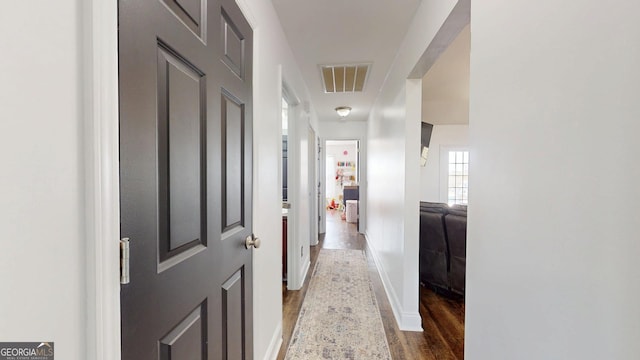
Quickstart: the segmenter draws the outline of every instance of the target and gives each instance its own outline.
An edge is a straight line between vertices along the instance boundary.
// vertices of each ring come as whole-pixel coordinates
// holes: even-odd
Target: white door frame
[[[358,141],[358,173],[359,195],[360,200],[358,205],[359,209],[359,223],[358,232],[364,234],[364,230],[366,229],[366,193],[367,189],[366,160],[366,138],[363,136],[330,136],[321,138],[321,149],[319,170],[318,179],[322,179],[323,183],[321,187],[322,199],[326,199],[326,158],[327,156],[326,151],[327,141]],[[326,209],[319,214],[321,219],[320,230],[322,234],[326,232]]]
[[[309,219],[310,241],[310,245],[313,246],[317,245],[319,240],[318,235],[318,170],[318,165],[317,161],[318,153],[317,135],[315,130],[309,123],[308,130],[308,161],[309,185],[309,197],[308,201],[309,205]]]
[[[287,216],[287,256],[286,260],[287,264],[287,289],[292,290],[297,290],[296,285],[299,281],[298,269],[300,268],[299,251],[295,251],[299,248],[298,223],[299,221],[297,208],[299,204],[299,179],[294,175],[298,174],[299,166],[297,147],[298,135],[299,109],[300,101],[295,93],[287,83],[283,76],[282,66],[279,66],[279,74],[281,85],[281,99],[287,102],[288,106],[287,156],[287,202],[290,206]],[[283,163],[280,169],[284,167]]]
[[[86,229],[87,309],[87,358],[102,360],[119,360],[121,356],[120,292],[119,273],[119,239],[120,233],[119,170],[118,40],[117,25],[118,18],[117,1],[91,0],[84,4],[82,16],[84,31],[83,45],[84,85],[85,147]]]

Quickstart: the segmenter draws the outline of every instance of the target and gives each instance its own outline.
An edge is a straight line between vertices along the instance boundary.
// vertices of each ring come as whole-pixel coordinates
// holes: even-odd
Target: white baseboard
[[[275,330],[264,357],[263,356],[263,360],[276,360],[281,347],[283,342],[282,337],[282,322],[280,322]]]
[[[368,234],[366,232],[364,235],[366,239],[367,246],[372,256],[377,269],[380,276],[386,293],[399,329],[403,331],[412,331],[423,332],[421,315],[417,312],[405,312],[393,287],[385,269],[379,258],[377,251],[371,245]]]
[[[298,278],[294,281],[292,276],[289,276],[289,278],[287,282],[287,289],[290,290],[296,291],[301,289],[304,285],[304,283],[305,279],[310,267],[310,262],[309,258],[307,258],[301,269],[301,270],[298,274]]]
[[[419,332],[423,332],[424,330],[422,327],[422,319],[420,314],[403,312],[401,316],[402,318],[402,326],[400,326],[400,330],[405,331]]]
[[[302,270],[300,278],[301,280],[300,288],[302,288],[304,285],[305,280],[310,267],[310,261],[311,260],[307,259]]]

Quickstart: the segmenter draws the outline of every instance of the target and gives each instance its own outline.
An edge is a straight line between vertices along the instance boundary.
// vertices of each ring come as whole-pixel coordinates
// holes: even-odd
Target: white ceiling
[[[468,24],[432,66],[423,78],[423,101],[422,105],[423,121],[436,125],[468,124],[469,114],[469,103],[470,43],[470,28]]]
[[[352,113],[347,117],[347,121],[366,121],[371,108],[383,84],[386,75],[417,8],[420,0],[279,0],[272,0],[302,73],[309,88],[311,100],[321,122],[340,119],[333,109],[339,106],[349,106],[353,108]],[[339,93],[327,94],[323,92],[319,64],[351,64],[353,63],[372,63],[371,72],[362,93]]]

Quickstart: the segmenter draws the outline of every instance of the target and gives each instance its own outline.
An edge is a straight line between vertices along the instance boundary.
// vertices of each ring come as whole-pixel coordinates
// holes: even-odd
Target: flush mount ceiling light
[[[343,106],[339,106],[341,107],[336,107],[335,110],[340,117],[343,118],[344,118],[349,115],[352,109],[351,107]]]

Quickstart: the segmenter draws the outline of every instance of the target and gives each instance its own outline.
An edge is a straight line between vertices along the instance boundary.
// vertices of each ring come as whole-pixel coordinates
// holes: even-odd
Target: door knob
[[[248,249],[252,247],[256,249],[260,247],[261,241],[261,240],[253,235],[250,235],[246,237],[245,242],[245,247]]]

